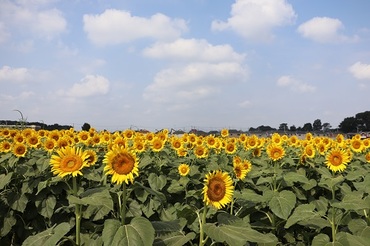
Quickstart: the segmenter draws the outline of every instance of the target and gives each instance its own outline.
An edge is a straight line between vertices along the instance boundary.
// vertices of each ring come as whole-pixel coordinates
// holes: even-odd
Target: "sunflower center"
[[[281,155],[280,151],[279,150],[275,150],[273,153],[273,157],[276,158],[280,157]]]
[[[134,158],[127,154],[119,154],[113,158],[112,163],[112,167],[115,172],[121,175],[126,175],[130,173],[133,170],[135,162]]]
[[[332,165],[337,166],[339,166],[342,162],[342,158],[339,156],[333,156],[332,161]]]
[[[66,172],[71,171],[75,171],[80,169],[82,165],[82,159],[77,156],[67,156],[63,158],[60,165],[60,169]]]
[[[223,199],[226,193],[226,188],[225,184],[223,180],[218,178],[214,178],[209,181],[209,185],[207,193],[207,195],[211,201],[219,201]]]

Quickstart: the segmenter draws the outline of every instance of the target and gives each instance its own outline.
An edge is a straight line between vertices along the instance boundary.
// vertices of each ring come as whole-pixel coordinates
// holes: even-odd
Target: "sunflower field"
[[[191,132],[173,136],[165,129],[158,132],[141,132],[128,129],[116,132],[98,131],[92,128],[88,131],[63,130],[55,131],[1,128],[0,136],[0,245],[110,245],[130,245],[135,246],[158,245],[229,245],[233,246],[252,245],[343,245],[368,246],[370,239],[370,139],[361,139],[359,134],[347,140],[341,133],[333,138],[308,133],[301,137],[276,133],[266,137],[244,134],[232,138],[226,128],[217,135],[199,136]]]

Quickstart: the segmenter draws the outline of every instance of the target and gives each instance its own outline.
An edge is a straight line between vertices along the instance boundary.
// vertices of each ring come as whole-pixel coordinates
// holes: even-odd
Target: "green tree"
[[[305,123],[302,129],[304,131],[309,132],[313,131],[313,127],[311,123]]]
[[[88,131],[89,131],[91,127],[89,123],[84,123],[81,128],[83,129],[81,130]]]
[[[321,131],[322,129],[322,124],[320,119],[316,119],[313,123],[313,130],[316,131]]]
[[[358,129],[357,128],[358,126],[357,121],[355,117],[346,117],[339,125],[339,130],[345,133],[353,132],[357,132]]]
[[[370,131],[370,111],[364,111],[366,112],[357,113],[355,116],[359,130],[362,131]]]

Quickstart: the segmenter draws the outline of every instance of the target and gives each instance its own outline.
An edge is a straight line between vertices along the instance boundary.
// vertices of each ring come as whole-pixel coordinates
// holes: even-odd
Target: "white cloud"
[[[69,89],[66,93],[62,93],[69,97],[76,98],[82,97],[86,97],[108,93],[110,84],[108,79],[102,76],[96,75],[86,75],[79,83],[75,83],[70,90]]]
[[[219,31],[230,29],[234,31],[246,39],[258,41],[270,41],[273,37],[271,32],[273,28],[293,23],[295,21],[296,15],[291,5],[285,0],[236,0],[236,2],[232,5],[231,16],[226,22],[218,20],[212,22],[212,30]]]
[[[94,44],[101,45],[117,44],[131,41],[142,38],[152,38],[160,40],[166,40],[178,38],[181,34],[187,30],[186,22],[181,19],[172,19],[167,16],[160,13],[155,14],[148,18],[136,16],[132,16],[130,12],[113,9],[108,9],[99,15],[83,15],[84,29],[88,37]]]
[[[215,45],[209,44],[206,40],[202,39],[182,39],[182,38],[169,43],[157,43],[146,49],[142,52],[146,56],[156,58],[162,58],[177,60],[193,60],[209,62],[216,62],[235,61],[239,62],[243,60],[245,56],[240,54],[236,53],[230,45]]]
[[[11,82],[9,83],[16,82],[25,82],[32,77],[30,73],[29,69],[25,68],[12,68],[8,66],[3,66],[0,70],[0,82]]]
[[[349,70],[350,72],[355,78],[360,79],[370,79],[370,64],[366,64],[359,62],[357,62],[355,63],[349,67]]]
[[[180,68],[171,68],[160,71],[154,78],[154,83],[145,88],[144,95],[144,99],[155,102],[162,103],[172,103],[185,102],[189,103],[195,100],[198,100],[219,92],[222,86],[243,81],[245,81],[248,77],[248,70],[239,63],[227,62],[222,63],[192,63]]]
[[[290,76],[281,76],[277,81],[277,85],[280,87],[287,87],[294,91],[297,91],[303,93],[308,92],[312,92],[316,90],[316,87],[313,86],[298,80]]]
[[[39,9],[48,2],[46,1],[35,1],[29,2],[23,1],[19,2],[5,1],[0,2],[0,20],[6,24],[6,26],[9,26],[8,31],[18,31],[22,36],[25,33],[30,32],[38,37],[43,38],[49,39],[53,38],[57,36],[66,30],[67,26],[67,22],[64,18],[62,12],[55,8],[49,9]]]
[[[349,42],[358,40],[357,36],[352,37],[346,36],[340,33],[341,30],[344,29],[344,25],[342,23],[339,19],[330,18],[326,17],[315,17],[310,20],[300,25],[297,30],[303,37],[310,39],[314,41],[322,43]]]

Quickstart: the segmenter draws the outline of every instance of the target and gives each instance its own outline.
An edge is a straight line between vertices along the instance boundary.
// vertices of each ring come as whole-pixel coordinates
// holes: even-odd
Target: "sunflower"
[[[33,148],[39,147],[38,146],[40,143],[40,137],[36,134],[29,134],[31,135],[27,136],[26,141],[29,146]]]
[[[254,148],[252,152],[253,157],[260,157],[262,155],[262,151],[261,148]]]
[[[207,157],[209,152],[208,150],[209,149],[204,146],[196,146],[194,149],[194,155],[198,158],[203,158]]]
[[[58,153],[51,156],[50,163],[52,166],[51,170],[55,176],[56,175],[62,178],[68,175],[72,175],[74,178],[78,175],[82,175],[81,171],[83,167],[89,166],[88,160],[89,156],[86,151],[84,151],[80,148],[68,146],[55,151]]]
[[[133,147],[135,151],[135,152],[140,153],[144,152],[146,149],[146,142],[145,140],[135,139],[133,146]]]
[[[134,131],[130,129],[126,129],[123,133],[124,138],[127,139],[132,139],[134,136]]]
[[[1,141],[0,144],[0,152],[5,153],[10,152],[10,151],[12,148],[12,146],[10,142],[8,141]]]
[[[132,184],[134,180],[134,176],[138,176],[138,159],[135,153],[131,152],[126,149],[122,147],[114,146],[112,150],[108,151],[104,158],[103,163],[105,164],[104,171],[107,175],[112,175],[112,180],[111,178],[112,183],[122,184],[124,182],[128,185],[130,181]]]
[[[58,141],[59,137],[60,139],[60,135],[61,133],[57,130],[52,130],[51,132],[50,130],[48,137],[54,139],[56,141]]]
[[[233,170],[235,175],[237,179],[241,180],[245,178],[247,174],[247,170],[243,168],[245,167],[244,166],[243,163],[239,162],[233,162]]]
[[[44,150],[47,150],[48,152],[52,152],[56,146],[56,141],[52,138],[48,138],[43,142],[43,146]]]
[[[188,152],[186,148],[182,147],[176,150],[176,152],[177,156],[181,157],[185,157],[186,156]]]
[[[221,130],[221,137],[225,138],[229,136],[229,130],[225,128]]]
[[[270,159],[273,159],[271,160],[276,161],[282,159],[285,155],[285,150],[281,145],[271,144],[267,146],[267,153]]]
[[[246,141],[245,144],[245,149],[248,149],[246,150],[256,148],[258,145],[258,138],[257,136],[253,134],[254,135],[249,136]]]
[[[279,145],[282,144],[283,139],[282,138],[280,134],[278,133],[273,133],[272,137],[271,138],[272,143],[275,144]]]
[[[172,137],[170,140],[172,148],[175,150],[176,150],[182,147],[182,142],[181,138],[176,137]]]
[[[304,154],[307,158],[311,158],[310,159],[315,157],[316,150],[315,149],[313,144],[308,144],[304,149]]]
[[[228,141],[225,146],[225,152],[228,154],[234,154],[236,152],[237,148],[235,143],[231,141]]]
[[[252,163],[248,160],[244,159],[242,163],[244,170],[246,170],[247,174],[248,173],[251,171],[252,167]]]
[[[18,157],[24,157],[27,151],[27,146],[23,143],[22,143],[17,142],[13,144],[12,149],[13,154]]]
[[[334,149],[330,150],[326,156],[326,162],[325,162],[328,168],[334,172],[341,171],[345,170],[346,166],[349,162],[350,161],[350,157],[346,151],[338,148],[332,148]]]
[[[89,149],[85,151],[87,153],[88,157],[87,162],[88,162],[88,166],[92,166],[93,165],[97,162],[98,158],[97,154],[94,150],[90,149]]]
[[[78,132],[77,134],[79,142],[84,143],[84,144],[88,143],[89,139],[90,139],[90,135],[88,131],[83,131],[85,130]]]
[[[364,149],[364,145],[362,144],[362,140],[354,137],[350,141],[350,146],[351,150],[357,153],[363,152],[361,151]]]
[[[207,174],[204,180],[205,184],[203,190],[204,197],[203,200],[206,205],[210,205],[216,208],[216,209],[220,209],[225,206],[232,201],[234,190],[234,186],[233,186],[231,177],[229,176],[227,172],[223,172],[219,170],[218,171],[214,171]]]
[[[366,161],[369,163],[370,163],[370,152],[368,152],[365,156]]]
[[[17,143],[21,143],[25,142],[26,138],[26,137],[19,132],[13,137],[13,141]]]
[[[185,164],[182,164],[178,166],[178,171],[181,176],[187,176],[189,174],[190,170],[190,169],[189,165]]]
[[[159,151],[163,150],[164,146],[164,141],[161,139],[157,137],[154,137],[154,138],[151,143],[153,145],[151,146],[153,151],[155,152],[159,152]]]
[[[289,146],[294,147],[299,145],[299,137],[298,139],[297,135],[292,135],[288,140],[288,142]]]

